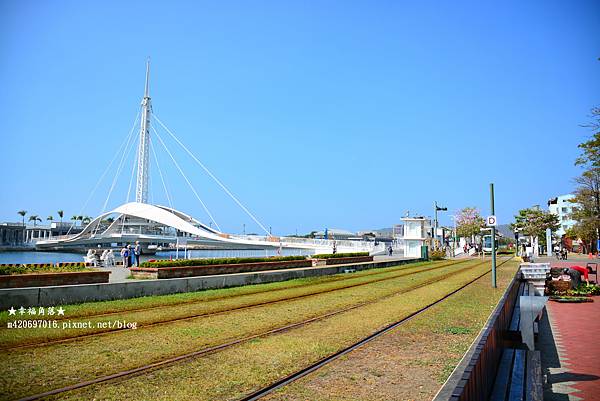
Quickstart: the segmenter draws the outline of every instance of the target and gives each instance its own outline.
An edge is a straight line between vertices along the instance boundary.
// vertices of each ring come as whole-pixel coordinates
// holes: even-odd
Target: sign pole
[[[496,228],[494,224],[491,228],[491,232],[492,262],[492,287],[497,289],[496,276],[496,241],[495,237],[496,233]],[[491,211],[491,215],[495,217],[494,194],[494,184],[490,182],[490,191]]]

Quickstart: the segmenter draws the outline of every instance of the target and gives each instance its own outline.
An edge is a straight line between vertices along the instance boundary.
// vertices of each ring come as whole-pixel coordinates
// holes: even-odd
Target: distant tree
[[[24,218],[27,213],[27,211],[25,210],[22,210],[18,211],[18,214],[22,216],[22,222],[23,226],[25,226],[24,219]]]
[[[86,216],[82,218],[82,223],[87,225],[88,224],[90,223],[92,219],[91,218],[90,216]]]
[[[593,135],[591,139],[578,145],[582,152],[582,154],[576,159],[575,164],[576,165],[582,166],[588,169],[600,168],[600,107],[591,109],[591,115],[592,121],[583,127],[589,128],[593,131]]]
[[[29,217],[29,221],[33,221],[33,222],[35,228],[36,224],[39,220],[40,223],[42,220],[38,215],[32,215]]]
[[[547,211],[541,210],[538,206],[530,208],[519,210],[518,215],[515,216],[515,222],[511,224],[511,229],[514,231],[519,231],[521,235],[530,236],[530,241],[534,249],[534,253],[538,255],[538,243],[540,237],[544,238],[546,230],[549,228],[553,231],[555,231],[559,228],[560,224],[557,216]]]
[[[54,219],[52,215],[50,215],[45,219],[48,221],[52,222]]]
[[[483,217],[481,217],[480,212],[476,208],[472,207],[466,207],[459,211],[456,217],[457,232],[457,236],[469,238],[473,239],[474,236],[480,233],[481,228],[485,226],[485,221]]]
[[[576,159],[575,164],[584,168],[583,173],[574,180],[577,185],[574,193],[575,197],[570,201],[579,205],[574,207],[570,217],[577,222],[570,233],[583,242],[586,253],[596,250],[596,242],[600,237],[600,108],[594,108],[592,111],[592,122],[586,126],[594,131],[593,136],[589,140],[578,145],[582,152],[580,156]]]
[[[61,226],[63,221],[64,211],[62,210],[58,210],[57,213],[60,219],[61,224]]]

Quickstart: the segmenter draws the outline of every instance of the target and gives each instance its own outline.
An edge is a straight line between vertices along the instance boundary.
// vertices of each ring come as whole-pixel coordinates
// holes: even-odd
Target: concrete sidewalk
[[[544,401],[600,401],[600,297],[595,296],[592,303],[560,303],[552,301],[548,302],[544,316],[540,324],[540,330],[538,346],[541,352],[543,372],[546,376],[547,382],[544,388]],[[558,260],[554,257],[542,257],[536,258],[535,262],[548,263],[553,267],[569,267],[574,265],[585,266],[588,262],[600,263],[599,259],[595,258],[591,259],[584,255],[571,254],[567,260]],[[591,275],[590,280],[596,281],[596,276]]]
[[[544,401],[600,401],[600,346],[597,339],[600,334],[600,297],[596,296],[593,303],[566,303],[548,302],[545,315],[540,324],[540,330],[538,346],[541,352],[543,371],[547,379],[544,390]]]

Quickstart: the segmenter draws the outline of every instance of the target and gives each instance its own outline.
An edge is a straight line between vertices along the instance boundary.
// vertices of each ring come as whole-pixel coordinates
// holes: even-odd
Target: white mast
[[[142,108],[139,146],[138,151],[137,183],[136,188],[136,202],[143,203],[147,203],[148,199],[149,158],[149,151],[151,114],[152,110],[151,105],[151,100],[149,94],[149,67],[150,60],[148,59],[147,63],[145,87],[145,93],[141,104]]]

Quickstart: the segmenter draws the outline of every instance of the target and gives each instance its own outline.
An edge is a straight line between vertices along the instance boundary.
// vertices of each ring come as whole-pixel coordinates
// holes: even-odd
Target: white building
[[[401,219],[404,223],[404,233],[403,237],[404,241],[404,257],[421,257],[421,247],[426,244],[428,237],[428,231],[430,228],[430,221],[423,217],[405,217]]]
[[[558,235],[562,237],[568,229],[573,227],[576,223],[575,221],[570,218],[570,214],[574,211],[572,210],[580,205],[571,201],[575,196],[572,194],[567,194],[565,195],[561,195],[549,200],[548,203],[548,209],[550,213],[557,215],[560,223],[560,226],[556,233]]]

